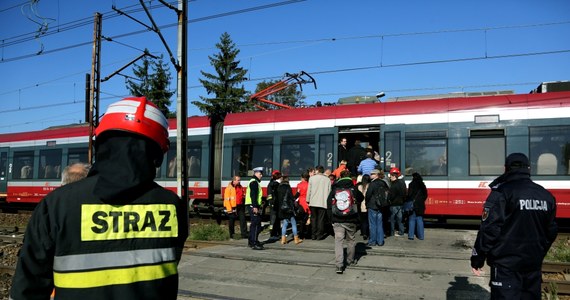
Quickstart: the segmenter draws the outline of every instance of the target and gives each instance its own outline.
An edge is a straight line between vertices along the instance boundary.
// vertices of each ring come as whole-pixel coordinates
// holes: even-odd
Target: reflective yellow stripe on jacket
[[[177,274],[177,259],[175,247],[156,248],[67,255],[55,256],[53,265],[55,286],[61,288],[91,288],[122,284],[128,284],[146,281],[159,280]],[[144,239],[155,238],[176,238],[178,234],[178,224],[175,204],[121,205],[92,204],[83,204],[81,208],[81,242],[98,241],[102,242],[123,239],[137,239],[137,243],[144,243]],[[101,247],[101,251],[105,251],[105,247]],[[171,245],[166,241],[165,245]]]
[[[59,288],[89,288],[100,287],[119,284],[128,284],[138,282],[161,279],[177,274],[177,265],[174,261],[166,264],[154,266],[143,266],[126,269],[118,269],[98,271],[71,273],[60,273],[54,272],[54,285]]]

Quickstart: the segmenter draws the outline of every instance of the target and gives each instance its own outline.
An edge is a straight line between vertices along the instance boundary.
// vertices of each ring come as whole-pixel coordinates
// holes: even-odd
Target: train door
[[[5,198],[7,193],[7,189],[8,161],[8,148],[0,148],[0,198]]]
[[[360,161],[362,155],[357,155],[354,153],[364,153],[363,156],[371,148],[374,154],[374,158],[381,164],[383,155],[382,154],[380,144],[380,125],[368,125],[366,126],[354,126],[338,127],[338,143],[339,141],[337,156],[334,160],[335,164],[334,168],[337,168],[341,159],[347,160],[349,168],[352,167],[357,167]],[[346,155],[342,154],[341,143],[343,139],[346,139]],[[357,148],[359,147],[364,149]]]

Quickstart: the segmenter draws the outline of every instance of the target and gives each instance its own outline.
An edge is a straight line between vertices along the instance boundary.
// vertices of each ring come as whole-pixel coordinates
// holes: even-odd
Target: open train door
[[[8,148],[0,148],[0,200],[5,200],[7,195],[7,190],[8,168]]]
[[[378,154],[374,159],[378,160],[380,165],[382,164],[382,159],[383,155],[380,151],[380,125],[366,125],[364,126],[348,126],[338,127],[338,138],[339,148],[337,154],[337,158],[335,161],[336,164],[335,167],[336,168],[340,162],[338,158],[341,156],[340,151],[340,144],[344,138],[347,140],[346,147],[348,153],[351,153],[350,149],[354,147],[356,142],[359,141],[361,147],[366,151],[367,147],[371,146],[374,152]],[[358,163],[356,161],[352,162],[348,158],[349,165]],[[351,156],[347,154],[349,158]]]

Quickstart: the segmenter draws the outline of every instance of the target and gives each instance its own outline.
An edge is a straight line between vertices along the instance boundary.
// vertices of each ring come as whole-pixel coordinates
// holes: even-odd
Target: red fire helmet
[[[168,121],[162,112],[158,109],[156,105],[151,102],[147,101],[146,97],[130,97],[111,104],[102,118],[98,126],[95,130],[95,135],[98,136],[104,132],[114,130],[131,132],[140,135],[144,136],[156,142],[160,147],[164,154],[169,148],[168,131]]]

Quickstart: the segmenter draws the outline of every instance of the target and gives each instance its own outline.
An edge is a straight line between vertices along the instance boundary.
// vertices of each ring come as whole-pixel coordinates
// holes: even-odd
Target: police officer
[[[506,158],[504,174],[495,179],[490,185],[491,191],[484,205],[481,226],[472,251],[471,264],[473,273],[479,276],[486,259],[491,269],[490,279],[491,299],[541,299],[541,267],[543,259],[557,236],[557,226],[555,222],[556,206],[555,199],[550,192],[530,179],[530,165],[527,156],[521,153],[513,153]]]
[[[249,212],[251,220],[249,237],[248,242],[249,247],[255,250],[264,250],[263,245],[259,242],[258,237],[261,230],[261,215],[262,195],[261,180],[263,173],[263,167],[257,167],[253,169],[254,173],[248,184],[246,194],[245,204]]]
[[[156,168],[161,164],[163,155],[168,149],[168,121],[155,105],[142,98],[125,98],[110,105],[96,130],[96,161],[85,179],[67,184],[47,195],[37,206],[29,222],[17,265],[10,294],[10,299],[49,299],[54,287],[57,299],[177,299],[178,279],[177,267],[188,232],[187,207],[175,193],[165,189],[154,182]]]

